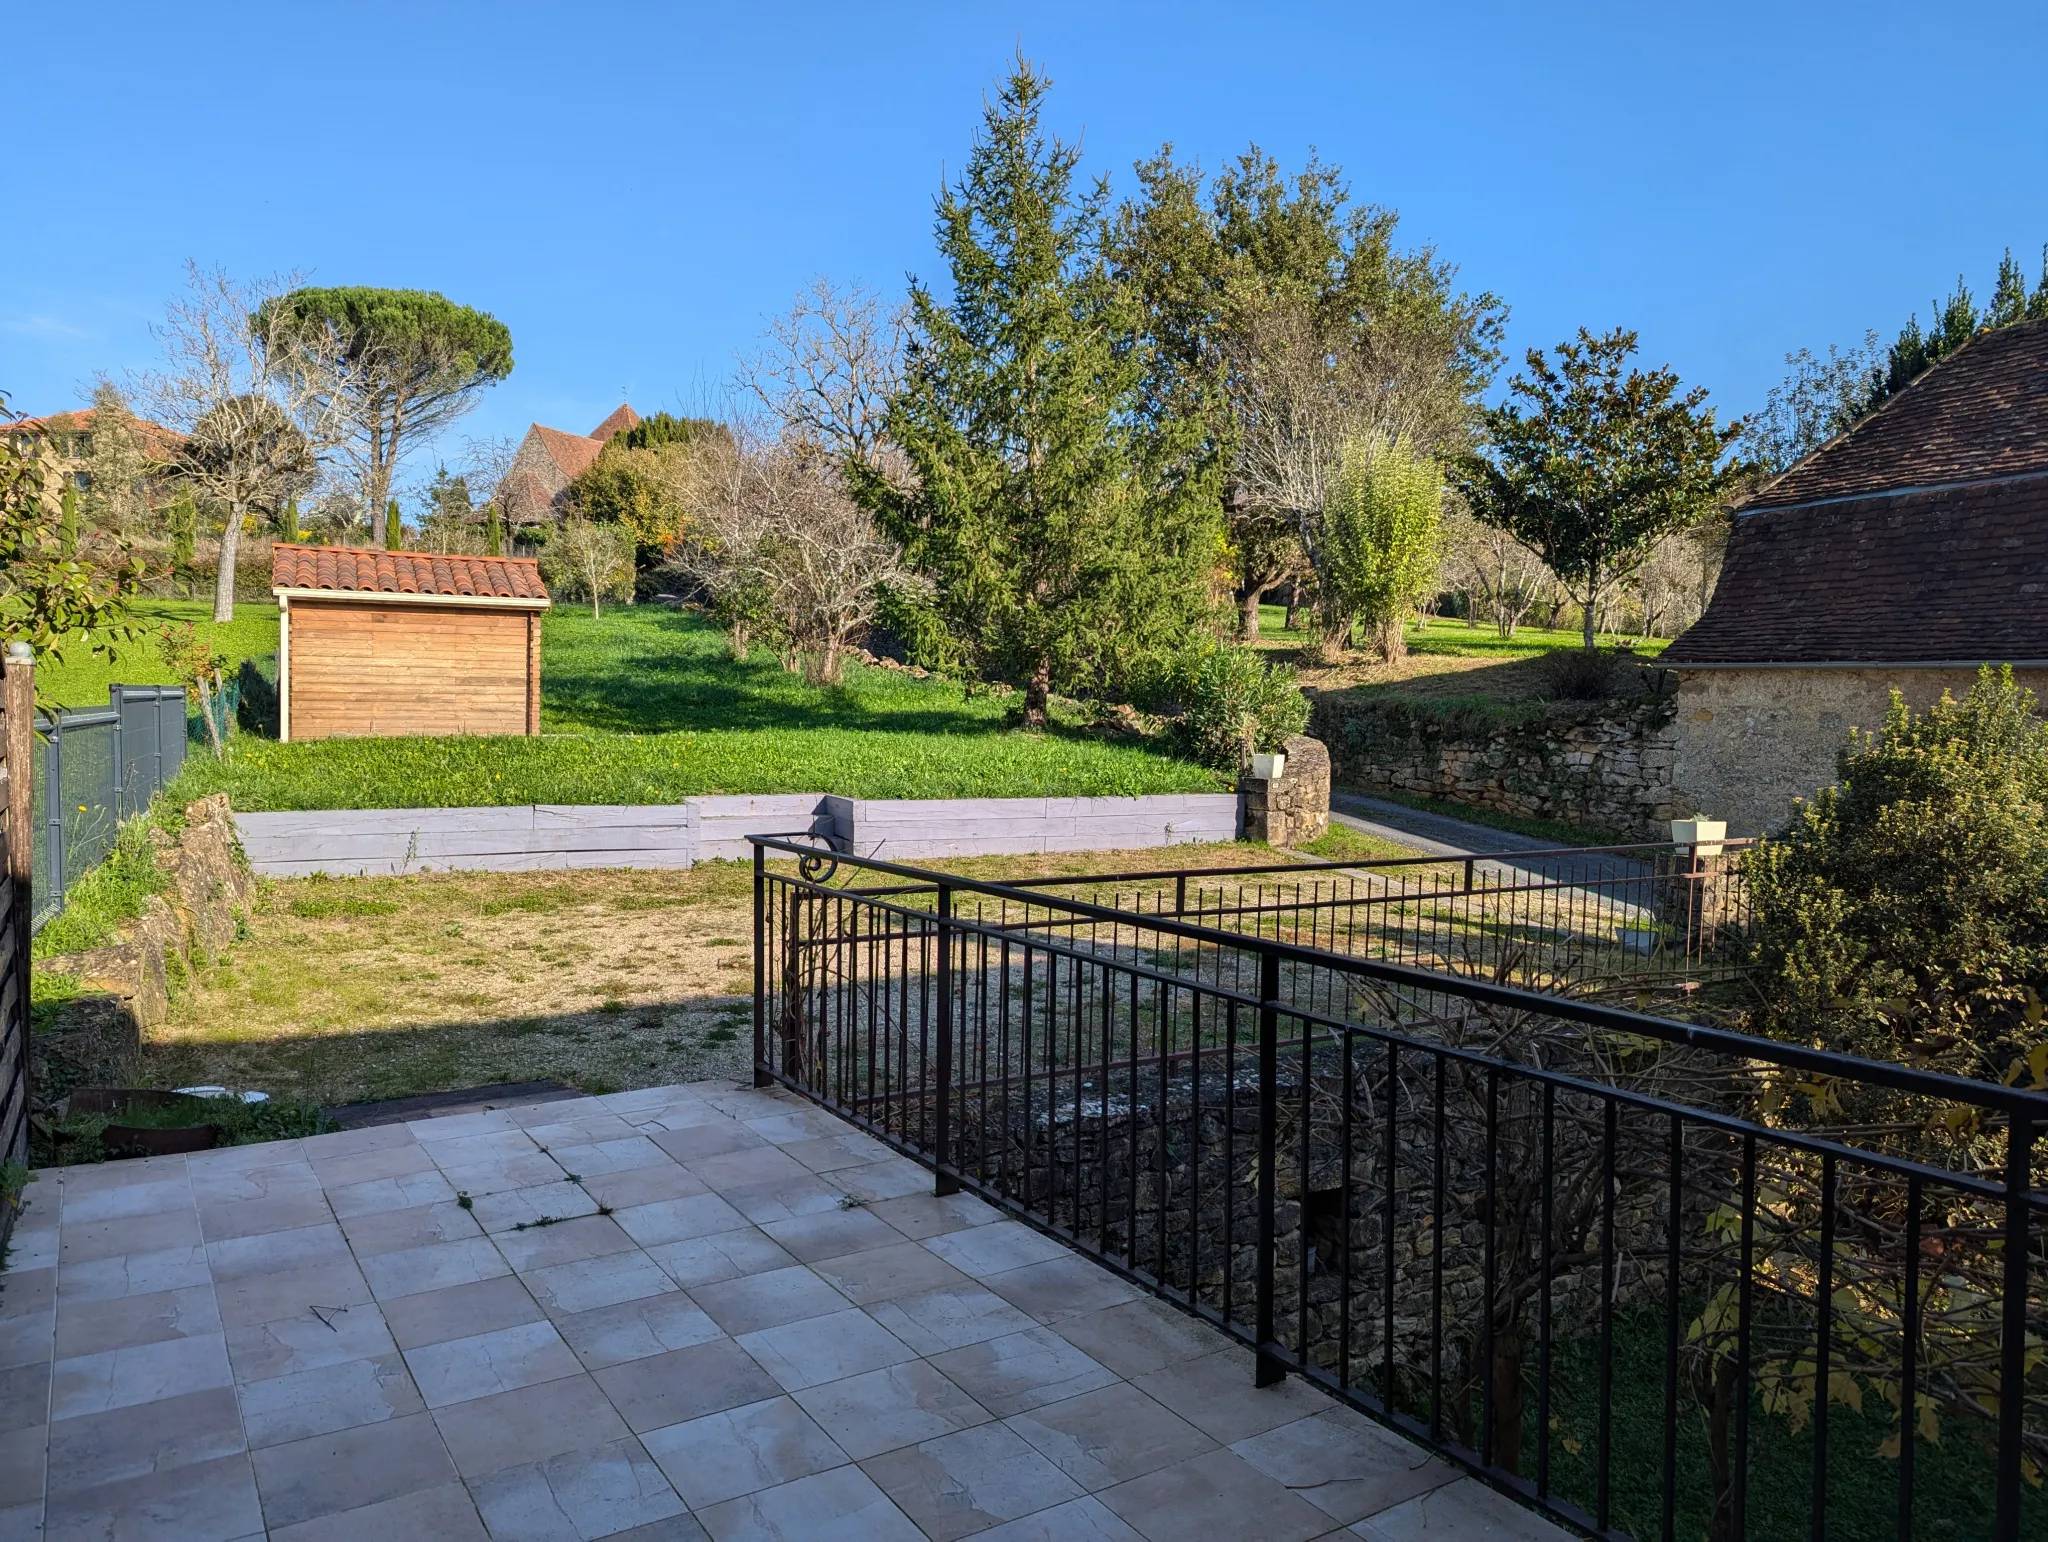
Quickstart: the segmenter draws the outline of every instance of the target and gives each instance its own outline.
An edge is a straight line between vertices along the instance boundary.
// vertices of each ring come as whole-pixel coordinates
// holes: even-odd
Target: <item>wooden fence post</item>
[[[4,746],[0,746],[0,785],[4,785],[5,906],[0,911],[0,1160],[26,1160],[27,1130],[31,931],[32,927],[34,712],[33,654],[25,642],[8,643],[4,665],[4,694],[0,694],[0,730],[4,730]],[[1,1236],[8,1218],[0,1217]]]

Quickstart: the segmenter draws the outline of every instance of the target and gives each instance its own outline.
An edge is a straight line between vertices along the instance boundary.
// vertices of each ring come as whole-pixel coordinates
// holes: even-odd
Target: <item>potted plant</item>
[[[1714,857],[1722,853],[1727,831],[1726,821],[1714,820],[1696,812],[1692,819],[1672,820],[1670,824],[1672,842],[1676,845],[1691,847],[1694,857]]]

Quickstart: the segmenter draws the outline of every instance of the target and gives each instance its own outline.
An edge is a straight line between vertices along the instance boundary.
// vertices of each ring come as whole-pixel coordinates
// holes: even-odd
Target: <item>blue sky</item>
[[[2048,96],[2040,78],[2041,6],[1612,5],[795,5],[111,4],[23,7],[9,19],[7,217],[0,220],[0,386],[24,412],[79,405],[95,373],[148,366],[149,330],[190,257],[246,275],[300,267],[320,281],[431,288],[498,314],[514,333],[516,371],[456,433],[519,433],[530,420],[586,431],[624,395],[644,411],[708,400],[761,325],[813,273],[898,289],[905,272],[935,273],[930,204],[946,168],[961,165],[986,92],[1019,45],[1055,78],[1050,120],[1127,189],[1130,163],[1167,140],[1213,166],[1254,140],[1294,166],[1314,147],[1347,171],[1357,197],[1398,208],[1407,241],[1431,244],[1512,307],[1511,347],[1551,344],[1580,325],[1637,327],[1646,351],[1735,413],[1758,406],[1789,349],[1891,331],[1965,273],[1981,297],[2005,246],[2036,270],[2048,228]]]

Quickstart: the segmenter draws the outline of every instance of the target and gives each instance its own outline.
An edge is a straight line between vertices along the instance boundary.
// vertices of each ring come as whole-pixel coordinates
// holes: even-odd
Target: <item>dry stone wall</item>
[[[1525,721],[1502,722],[1477,712],[1433,712],[1396,701],[1359,706],[1325,696],[1316,701],[1311,730],[1329,746],[1335,777],[1353,787],[1423,796],[1516,816],[1576,825],[1635,839],[1663,838],[1668,821],[1695,811],[1673,783],[1676,748],[1672,700],[1648,696],[1631,703],[1558,704]]]

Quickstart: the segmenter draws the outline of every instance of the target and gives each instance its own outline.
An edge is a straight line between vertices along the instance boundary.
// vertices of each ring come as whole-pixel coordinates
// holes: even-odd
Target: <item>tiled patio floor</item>
[[[1255,1391],[1246,1351],[970,1197],[932,1198],[929,1173],[799,1100],[708,1083],[497,1111],[155,1161],[46,1171],[32,1187],[0,1298],[0,1539],[112,1542],[143,1538],[422,1541],[466,1539],[953,1539],[1079,1539],[1556,1538],[1562,1534],[1296,1381]]]

